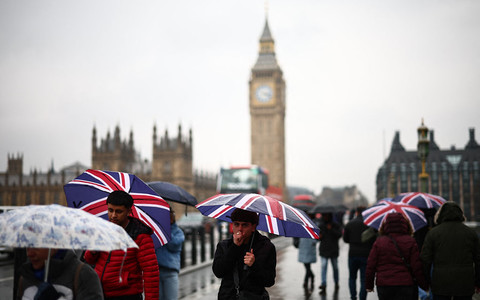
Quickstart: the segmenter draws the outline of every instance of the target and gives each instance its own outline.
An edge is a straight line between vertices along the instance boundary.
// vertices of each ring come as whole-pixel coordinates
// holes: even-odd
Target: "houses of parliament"
[[[55,203],[66,205],[65,195],[63,191],[63,186],[89,168],[125,172],[134,174],[145,182],[156,181],[167,181],[181,186],[202,200],[214,195],[216,184],[216,174],[210,174],[199,171],[192,171],[192,130],[186,136],[182,132],[182,128],[180,124],[176,136],[170,137],[167,129],[161,137],[157,135],[156,125],[153,129],[153,154],[151,163],[141,159],[134,145],[133,131],[129,133],[129,138],[122,140],[119,126],[116,127],[112,135],[108,132],[105,138],[98,139],[95,126],[92,132],[92,147],[91,151],[92,163],[91,167],[84,166],[77,162],[58,171],[52,167],[46,172],[31,171],[28,175],[23,174],[23,156],[20,154],[8,156],[8,164],[6,172],[0,174],[0,205],[7,206],[19,206],[33,204],[48,204]]]
[[[92,131],[91,166],[89,167],[76,163],[57,171],[52,167],[46,172],[32,171],[27,175],[23,173],[23,154],[8,155],[8,164],[6,172],[0,173],[0,206],[19,206],[33,204],[46,204],[57,203],[66,205],[63,186],[89,168],[96,169],[125,172],[134,174],[145,182],[156,181],[166,181],[183,187],[201,201],[215,194],[216,190],[216,175],[200,171],[193,171],[193,162],[192,146],[193,136],[191,128],[185,135],[180,124],[177,132],[172,135],[166,130],[161,134],[157,133],[157,129],[154,125],[152,137],[153,147],[151,161],[142,159],[134,144],[134,133],[130,132],[128,138],[122,139],[119,126],[115,128],[113,133],[108,132],[106,137],[100,139],[94,126]],[[251,124],[251,163],[262,166],[270,170],[270,184],[281,188],[286,199],[287,192],[285,180],[285,132],[286,88],[282,70],[277,62],[274,41],[266,19],[259,41],[258,57],[251,71],[251,75],[248,83]]]

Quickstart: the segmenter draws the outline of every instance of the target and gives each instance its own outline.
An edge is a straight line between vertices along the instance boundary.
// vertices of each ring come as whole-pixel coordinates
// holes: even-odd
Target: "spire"
[[[259,56],[255,65],[253,68],[254,71],[259,70],[276,70],[280,69],[275,56],[275,49],[274,40],[271,33],[268,22],[268,20],[266,17],[264,29],[259,41],[259,45],[260,47],[259,52]]]
[[[476,149],[480,147],[476,140],[475,139],[475,130],[474,128],[470,128],[469,131],[469,137],[470,137],[468,142],[466,146],[465,145],[465,149]]]
[[[268,19],[266,19],[264,29],[260,39],[260,43],[265,43],[269,42],[274,43],[274,41],[271,34],[268,23]],[[270,49],[273,50],[275,49]]]
[[[432,130],[431,129],[429,133],[430,135],[429,150],[431,151],[436,150],[434,151],[440,150],[434,139],[434,131]]]
[[[394,152],[405,151],[405,148],[401,145],[400,140],[400,135],[399,131],[396,131],[395,134],[394,140],[393,140],[391,148],[391,152]]]

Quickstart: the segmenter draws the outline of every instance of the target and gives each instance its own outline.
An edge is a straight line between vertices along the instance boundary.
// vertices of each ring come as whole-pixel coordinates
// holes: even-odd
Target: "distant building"
[[[63,168],[58,172],[53,169],[53,162],[50,169],[46,172],[41,172],[37,170],[31,170],[29,174],[23,174],[23,155],[20,154],[16,155],[8,155],[8,163],[6,172],[0,174],[0,206],[20,206],[32,204],[50,204],[54,203],[66,205],[65,194],[64,196],[63,185],[73,179],[87,169],[87,167],[77,162],[69,166]]]
[[[430,131],[430,142],[429,147],[430,151],[426,163],[426,171],[429,175],[428,184],[428,192],[458,203],[462,208],[468,221],[480,221],[480,147],[475,138],[475,132],[472,127],[469,131],[469,138],[464,149],[456,149],[453,145],[450,149],[440,150],[434,139],[434,132]],[[400,133],[396,132],[392,144],[390,154],[378,171],[376,180],[377,190],[377,200],[387,197],[392,197],[399,193],[419,191],[419,175],[421,171],[421,163],[416,150],[407,152],[400,142]]]
[[[261,166],[269,170],[269,185],[281,189],[283,196],[283,201],[288,203],[288,193],[286,183],[285,137],[286,92],[286,84],[283,76],[283,72],[278,63],[276,58],[275,47],[275,43],[270,31],[267,19],[262,34],[259,41],[259,49],[258,58],[255,64],[252,68],[249,83],[249,100],[250,116],[251,138],[251,164]]]
[[[108,132],[105,138],[97,142],[97,132],[94,126],[92,133],[92,169],[96,169],[125,172],[134,174],[145,182],[154,181],[167,181],[183,187],[201,201],[215,194],[216,184],[216,175],[201,171],[194,171],[192,165],[192,130],[187,137],[182,136],[181,126],[178,127],[178,135],[170,139],[166,130],[164,136],[157,139],[156,127],[153,128],[153,149],[152,162],[141,158],[134,146],[133,132],[130,132],[128,140],[121,140],[120,127],[116,126],[113,136]],[[5,173],[0,173],[0,206],[8,206],[56,203],[66,205],[65,195],[63,191],[63,186],[89,168],[78,163],[64,168],[57,172],[51,167],[48,171],[43,173],[36,170],[31,171],[28,175],[23,174],[23,155],[8,155],[8,166]],[[177,210],[182,211],[180,205],[172,204]]]
[[[323,187],[321,194],[317,196],[316,201],[319,204],[329,204],[335,206],[345,205],[349,209],[353,209],[359,206],[369,206],[368,200],[354,184],[353,186],[337,187],[334,188],[330,187]]]

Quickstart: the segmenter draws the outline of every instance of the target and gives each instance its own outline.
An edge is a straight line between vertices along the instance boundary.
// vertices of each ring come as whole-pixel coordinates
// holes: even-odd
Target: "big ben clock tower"
[[[285,99],[285,92],[286,86],[283,77],[283,73],[277,62],[275,54],[274,43],[268,24],[268,20],[266,20],[264,29],[260,39],[259,56],[251,72],[251,77],[249,81],[249,102],[251,122],[251,163],[257,165],[267,168],[270,173],[269,182],[270,186],[281,188],[283,201],[286,201],[286,195],[285,138],[285,112],[286,108]]]

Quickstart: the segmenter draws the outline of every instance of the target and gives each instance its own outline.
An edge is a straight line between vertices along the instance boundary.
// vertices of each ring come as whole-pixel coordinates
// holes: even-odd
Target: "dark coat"
[[[103,299],[102,288],[98,277],[93,269],[89,265],[81,263],[72,250],[60,250],[57,254],[52,257],[49,266],[48,282],[54,285],[56,290],[61,294],[65,295],[65,299],[88,300],[94,300]],[[21,289],[17,295],[17,299],[33,299],[39,285],[43,283],[43,278],[37,278],[30,262],[28,261],[21,267],[20,272],[22,283],[18,285]],[[82,264],[78,272],[78,280],[75,281],[76,274],[80,264]]]
[[[268,238],[255,231],[254,238],[252,246],[255,257],[255,263],[245,271],[243,261],[246,252],[249,250],[250,242],[245,245],[238,246],[233,243],[233,238],[226,239],[218,243],[216,250],[212,267],[215,276],[222,279],[218,295],[218,300],[227,299],[235,299],[236,295],[236,291],[233,276],[233,269],[236,267],[239,273],[240,289],[244,289],[260,295],[265,291],[265,287],[270,287],[275,283],[276,271],[276,251],[275,247]]]
[[[320,229],[320,236],[319,255],[322,257],[331,258],[335,258],[339,256],[339,245],[338,241],[342,236],[342,230],[341,225],[333,221],[328,222],[322,222],[319,227]],[[328,228],[330,223],[332,228]]]
[[[400,214],[396,213],[388,216],[383,228],[383,234],[377,238],[370,252],[367,263],[366,274],[366,289],[373,289],[375,276],[377,286],[408,286],[415,285],[411,274],[401,257],[395,245],[389,236],[395,240],[403,256],[410,265],[413,273],[419,286],[423,289],[428,290],[419,255],[418,247],[414,238],[409,234],[407,221]]]
[[[431,288],[434,294],[450,296],[471,296],[474,292],[474,286],[480,287],[480,253],[479,238],[474,230],[463,224],[464,218],[463,213],[458,205],[452,202],[447,202],[438,211],[436,217],[437,226],[433,227],[428,233],[425,239],[421,253],[421,258],[426,269],[426,274],[429,274],[432,266]]]
[[[351,220],[345,227],[343,234],[343,238],[344,242],[349,244],[349,256],[354,257],[368,257],[369,253],[375,239],[370,240],[363,243],[361,237],[363,232],[369,228],[363,221],[363,216],[359,215]]]

